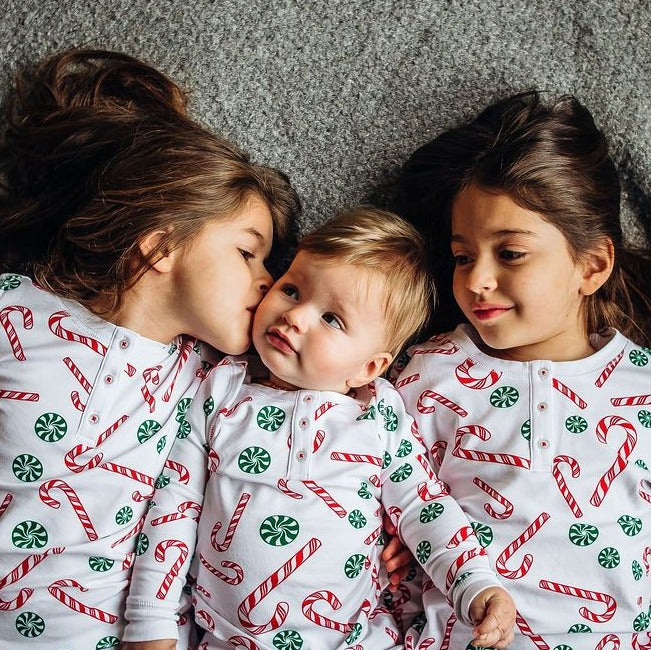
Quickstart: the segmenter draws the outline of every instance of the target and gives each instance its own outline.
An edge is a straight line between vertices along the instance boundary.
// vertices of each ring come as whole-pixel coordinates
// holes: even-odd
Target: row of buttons
[[[120,349],[125,350],[129,348],[131,342],[128,337],[124,337],[119,341],[118,345]],[[89,422],[94,425],[98,424],[100,420],[99,414],[95,412],[89,414],[88,419]],[[115,378],[113,374],[109,373],[104,376],[103,381],[108,385],[112,384]]]

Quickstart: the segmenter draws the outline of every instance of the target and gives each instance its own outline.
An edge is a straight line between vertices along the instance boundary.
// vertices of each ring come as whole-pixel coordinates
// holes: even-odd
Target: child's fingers
[[[505,648],[513,639],[516,612],[514,603],[509,595],[504,589],[492,588],[484,591],[475,598],[471,605],[471,616],[476,622],[474,630],[475,636],[473,643],[479,647],[490,647]]]

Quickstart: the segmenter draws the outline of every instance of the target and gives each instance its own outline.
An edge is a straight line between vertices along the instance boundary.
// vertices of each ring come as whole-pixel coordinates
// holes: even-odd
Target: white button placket
[[[296,396],[292,421],[292,438],[289,468],[289,478],[297,480],[308,480],[310,473],[311,445],[310,441],[313,427],[314,403],[314,398],[312,394],[298,391]]]
[[[531,400],[530,404],[531,422],[531,438],[530,442],[531,458],[531,470],[550,471],[552,467],[554,446],[551,437],[553,433],[551,411],[553,400],[553,387],[551,367],[551,363],[546,361],[532,362],[530,370]]]

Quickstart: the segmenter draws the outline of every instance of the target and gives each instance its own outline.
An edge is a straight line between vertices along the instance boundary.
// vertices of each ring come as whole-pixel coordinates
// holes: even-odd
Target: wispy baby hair
[[[405,344],[419,333],[427,321],[433,305],[434,290],[428,268],[425,244],[417,230],[395,214],[367,206],[359,206],[340,214],[313,232],[307,235],[299,242],[298,249],[336,263],[347,264],[367,270],[373,283],[372,288],[383,298],[387,330],[386,337],[388,351],[395,356]]]

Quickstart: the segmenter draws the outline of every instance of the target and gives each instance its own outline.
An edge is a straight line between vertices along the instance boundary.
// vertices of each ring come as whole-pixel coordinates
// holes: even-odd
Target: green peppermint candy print
[[[492,406],[499,408],[507,408],[513,406],[517,401],[519,397],[519,393],[516,388],[509,386],[503,386],[494,390],[491,394],[489,399]]]
[[[146,420],[139,425],[137,432],[137,438],[140,444],[142,444],[151,438],[160,431],[162,427],[157,421],[153,420]]]
[[[575,434],[582,433],[587,429],[588,425],[587,420],[581,416],[577,415],[573,415],[568,417],[565,421],[565,426],[566,430],[570,432]]]
[[[346,638],[345,641],[349,645],[354,643],[358,639],[361,634],[363,629],[361,623],[355,623],[352,630]]]
[[[608,569],[617,567],[620,563],[620,555],[616,548],[610,547],[606,547],[600,551],[598,557],[598,561],[601,566]]]
[[[57,442],[67,434],[67,423],[63,417],[56,413],[45,413],[38,418],[35,423],[34,428],[36,435],[45,442]]]
[[[356,578],[360,574],[363,569],[366,558],[363,554],[354,554],[349,557],[344,566],[344,572],[347,577],[351,579]]]
[[[439,503],[431,503],[421,509],[419,518],[421,523],[428,523],[436,519],[442,514],[444,510],[444,506]]]
[[[590,627],[582,623],[579,623],[572,625],[568,630],[569,633],[591,633],[592,631]]]
[[[146,534],[142,533],[139,533],[136,538],[135,551],[136,555],[141,555],[145,553],[149,547],[149,540]]]
[[[409,626],[415,629],[418,633],[422,633],[426,623],[426,617],[423,612],[419,612],[412,620]]]
[[[27,549],[42,548],[48,543],[48,534],[43,525],[35,521],[27,520],[16,525],[12,532],[12,542],[17,548]]]
[[[101,638],[96,645],[95,650],[106,650],[110,648],[115,648],[120,645],[120,641],[117,637],[113,636],[106,636]]]
[[[359,529],[364,527],[367,523],[366,518],[361,511],[356,509],[350,512],[348,516],[348,520],[351,525],[355,528]]]
[[[43,473],[43,466],[39,459],[29,454],[21,454],[14,459],[12,465],[12,470],[16,478],[24,482],[32,482],[39,479]]]
[[[485,549],[493,540],[493,532],[490,526],[477,522],[471,522],[471,525],[480,544]]]
[[[176,421],[180,423],[184,421],[188,409],[192,401],[192,398],[182,398],[177,404],[177,408],[175,417]]]
[[[641,632],[647,629],[651,622],[651,618],[645,612],[641,612],[634,620],[633,625],[633,629],[637,632]]]
[[[565,644],[561,644],[556,646],[555,646],[553,650],[573,650],[573,648],[572,647]]]
[[[158,453],[160,454],[164,449],[166,445],[167,436],[162,436],[158,441],[156,446],[157,452]]]
[[[208,416],[213,412],[215,407],[215,403],[214,398],[211,396],[205,400],[203,406],[203,410],[206,416]]]
[[[133,509],[129,506],[124,506],[118,510],[115,516],[115,520],[118,525],[123,525],[128,523],[132,519],[133,515]]]
[[[238,457],[238,466],[243,472],[251,474],[258,474],[262,473],[268,469],[271,463],[271,456],[265,449],[256,446],[252,446],[243,450]]]
[[[29,638],[35,638],[41,635],[45,629],[45,622],[42,617],[35,613],[27,611],[18,615],[15,621],[16,630],[24,637]]]
[[[384,406],[384,402],[385,401],[381,400],[378,405],[378,411],[382,414],[384,421],[384,426],[385,430],[391,432],[395,431],[398,427],[398,418],[392,406]]]
[[[368,499],[372,498],[372,494],[369,490],[368,485],[366,482],[362,482],[360,487],[357,492],[357,493],[360,497],[364,499]]]
[[[651,428],[651,411],[644,409],[639,411],[637,416],[640,423],[646,428]]]
[[[384,469],[388,467],[391,464],[392,458],[391,456],[386,450],[383,455],[383,460],[382,469]]]
[[[160,489],[164,488],[168,486],[170,482],[170,477],[164,474],[160,474],[157,478],[155,482],[155,487],[156,489]]]
[[[527,419],[522,425],[520,429],[521,434],[526,441],[530,440],[531,432],[531,423],[530,419]]]
[[[184,439],[188,437],[191,431],[191,424],[186,420],[182,420],[179,424],[176,435],[176,439]]]
[[[642,567],[638,561],[637,560],[633,560],[631,568],[632,570],[632,574],[635,581],[639,581],[643,576],[643,571]]]
[[[631,537],[637,535],[641,531],[642,527],[642,520],[638,518],[628,515],[623,515],[618,518],[617,522],[620,526],[622,530],[626,535]]]
[[[639,459],[635,461],[635,465],[640,467],[643,469],[648,470],[648,466],[647,465],[642,459]]]
[[[598,530],[595,526],[588,524],[573,524],[569,530],[569,538],[572,543],[578,546],[588,546],[595,542],[599,534]]]
[[[294,630],[284,630],[275,635],[272,640],[273,646],[278,650],[300,650],[303,646],[303,640],[300,634]]]
[[[390,476],[390,480],[395,483],[403,481],[407,479],[411,475],[413,471],[413,467],[409,463],[405,463],[394,471]]]
[[[413,448],[412,444],[408,440],[402,439],[400,443],[399,448],[396,453],[396,456],[402,458],[407,456],[412,453]]]
[[[114,560],[108,558],[102,557],[90,557],[88,561],[90,567],[93,571],[100,572],[105,572],[111,569],[114,564]]]
[[[356,418],[357,421],[366,420],[374,420],[375,418],[375,407],[373,406],[368,407],[363,413]]]
[[[299,524],[294,518],[284,515],[273,515],[266,518],[262,523],[259,530],[259,534],[263,541],[272,546],[284,546],[291,543],[299,534]]]
[[[417,545],[416,552],[416,556],[420,563],[423,564],[425,563],[431,554],[432,548],[431,544],[428,540],[424,540]]]
[[[286,415],[284,411],[278,407],[272,405],[268,405],[261,408],[258,412],[256,419],[258,426],[264,430],[271,432],[274,432],[278,430],[284,422]]]
[[[629,358],[632,364],[636,366],[641,367],[648,365],[648,356],[641,350],[637,350],[632,350],[629,354]]]
[[[14,289],[19,287],[21,283],[20,277],[16,275],[9,275],[5,277],[0,281],[0,290],[6,291]]]

